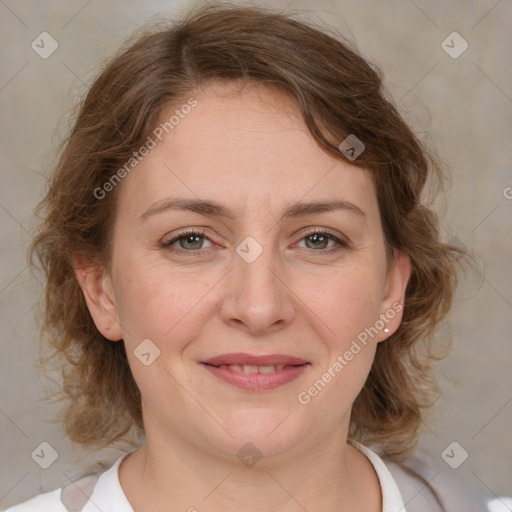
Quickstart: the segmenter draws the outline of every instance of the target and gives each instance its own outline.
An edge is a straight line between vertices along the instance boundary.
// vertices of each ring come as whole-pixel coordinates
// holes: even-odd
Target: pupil
[[[308,237],[308,240],[312,242],[314,247],[318,247],[318,244],[324,242],[325,242],[326,239],[327,238],[320,234],[313,234]]]
[[[185,244],[189,244],[193,245],[201,242],[201,237],[197,235],[187,235],[186,238]],[[197,249],[199,247],[193,247],[193,249]]]

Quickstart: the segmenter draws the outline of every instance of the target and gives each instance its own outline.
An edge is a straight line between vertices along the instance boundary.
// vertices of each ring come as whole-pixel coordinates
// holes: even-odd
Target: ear
[[[82,290],[90,313],[97,328],[105,338],[115,341],[121,340],[123,336],[118,320],[117,309],[110,276],[104,267],[87,259],[83,256],[75,255],[72,259],[75,276]]]
[[[411,272],[411,264],[408,256],[404,252],[394,249],[394,260],[388,272],[383,298],[381,302],[381,311],[380,320],[385,324],[378,334],[377,341],[383,341],[392,335],[399,327],[403,316],[403,312],[405,301],[405,295]],[[383,330],[388,328],[389,332]]]

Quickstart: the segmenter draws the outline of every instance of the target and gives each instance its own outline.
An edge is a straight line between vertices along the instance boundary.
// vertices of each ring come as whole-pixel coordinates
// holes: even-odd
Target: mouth
[[[259,373],[272,373],[276,371],[283,370],[286,366],[282,364],[274,365],[264,365],[260,366],[252,365],[247,365],[231,364],[229,365],[224,364],[220,365],[211,365],[220,368],[226,368],[238,372],[243,372],[248,374]]]
[[[283,355],[275,355],[255,356],[247,354],[224,354],[199,363],[216,377],[230,384],[240,388],[253,391],[274,389],[294,380],[302,374],[310,365],[308,361],[296,357]]]

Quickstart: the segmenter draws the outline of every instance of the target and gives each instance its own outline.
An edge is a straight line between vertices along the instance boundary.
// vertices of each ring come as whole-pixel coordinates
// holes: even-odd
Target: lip
[[[287,366],[296,366],[309,363],[306,360],[288,355],[274,354],[258,356],[242,353],[229,353],[214,357],[202,362],[203,363],[216,366],[236,364],[243,365],[266,366],[266,365],[273,366],[281,364]]]
[[[310,363],[302,359],[296,357],[278,354],[272,355],[256,356],[238,353],[240,354],[226,354],[212,358],[200,363],[206,369],[216,377],[232,385],[245,390],[260,391],[275,389],[292,381],[299,377],[306,370]],[[226,367],[219,368],[219,365],[233,365],[231,364],[258,366],[267,366],[284,365],[284,368],[270,373],[246,373],[243,371],[236,371]]]

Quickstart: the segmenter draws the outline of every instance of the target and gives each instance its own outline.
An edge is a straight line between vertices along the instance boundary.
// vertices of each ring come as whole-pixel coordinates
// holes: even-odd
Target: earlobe
[[[394,249],[394,261],[388,273],[385,291],[382,302],[381,318],[386,322],[385,328],[381,332],[377,341],[383,341],[392,335],[399,327],[402,319],[405,300],[406,289],[411,275],[411,265],[409,257],[403,252]]]
[[[79,285],[82,290],[88,308],[92,318],[97,328],[105,338],[116,341],[122,339],[122,333],[117,319],[118,315],[110,276],[104,267],[81,256],[77,255],[73,257],[73,265],[75,276]]]

